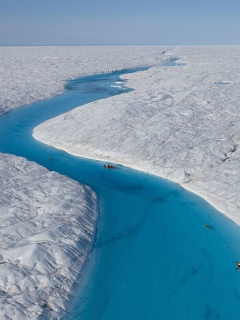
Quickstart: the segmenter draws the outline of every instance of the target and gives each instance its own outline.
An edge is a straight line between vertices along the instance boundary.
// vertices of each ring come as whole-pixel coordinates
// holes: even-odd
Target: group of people
[[[113,169],[117,168],[111,164],[107,164],[103,166],[106,168]]]

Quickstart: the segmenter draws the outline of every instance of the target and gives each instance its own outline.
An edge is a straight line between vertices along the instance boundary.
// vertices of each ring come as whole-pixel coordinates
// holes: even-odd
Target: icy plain
[[[170,49],[170,46],[108,46],[84,47],[0,47],[0,85],[1,89],[0,102],[0,114],[14,108],[53,96],[61,93],[64,89],[64,85],[68,79],[89,75],[111,72],[115,70],[130,69],[140,67],[157,65],[161,64],[164,59],[163,52]]]
[[[177,47],[164,55],[168,60],[178,56],[178,62],[185,64],[176,67],[164,66],[155,66],[146,71],[123,76],[128,82],[128,86],[135,89],[131,92],[99,101],[94,102],[43,123],[34,130],[34,137],[43,142],[77,155],[120,163],[134,168],[152,173],[174,181],[203,197],[238,224],[240,224],[240,167],[239,163],[240,151],[240,124],[239,107],[240,93],[239,89],[240,77],[240,46],[188,46]]]
[[[97,216],[97,201],[95,193],[90,189],[54,172],[49,172],[42,167],[25,159],[0,153],[0,174],[1,184],[0,207],[1,216],[0,237],[2,245],[0,252],[0,319],[57,319],[61,316],[77,282],[80,278],[85,267],[93,241]],[[50,97],[62,92],[67,79],[121,69],[155,65],[159,65],[169,58],[162,54],[171,47],[167,46],[131,47],[0,47],[0,82],[1,86],[0,107],[0,114],[29,103]]]

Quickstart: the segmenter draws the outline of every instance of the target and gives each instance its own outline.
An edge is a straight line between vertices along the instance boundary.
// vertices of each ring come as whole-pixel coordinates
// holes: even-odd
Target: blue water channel
[[[32,138],[32,132],[34,127],[47,119],[94,100],[101,99],[128,91],[119,76],[122,72],[116,72],[103,75],[91,76],[69,81],[63,94],[45,101],[41,101],[0,116],[0,152],[9,153],[24,157],[90,186],[98,194],[100,216],[97,226],[96,237],[92,252],[92,259],[75,295],[70,303],[63,319],[99,320],[169,320],[236,319],[240,314],[240,270],[236,270],[235,260],[240,259],[240,228],[200,198],[175,184],[146,173],[135,171],[119,165],[116,170],[104,170],[103,163],[76,157],[38,142]],[[116,82],[122,82],[120,88],[112,86]],[[52,156],[52,160],[48,161],[48,156]]]

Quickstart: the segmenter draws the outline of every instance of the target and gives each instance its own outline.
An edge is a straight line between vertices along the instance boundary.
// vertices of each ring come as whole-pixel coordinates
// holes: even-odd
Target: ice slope
[[[162,53],[170,48],[170,46],[93,46],[87,47],[81,46],[79,47],[0,47],[0,85],[1,89],[0,100],[0,114],[22,105],[53,96],[62,92],[67,79],[88,75],[103,73],[128,68],[157,65],[161,64],[164,59]]]
[[[51,172],[40,166],[23,158],[1,154],[0,161],[0,177],[1,185],[0,210],[0,319],[58,319],[71,296],[74,286],[81,276],[88,260],[93,241],[97,216],[97,201],[95,193],[89,188],[55,172]]]
[[[172,52],[164,54],[169,57],[178,56],[185,65],[173,67],[156,66],[146,71],[123,76],[128,82],[128,86],[136,89],[126,94],[91,103],[48,121],[35,128],[33,135],[38,140],[77,155],[120,163],[173,180],[190,190],[199,194],[240,225],[240,162],[240,116],[239,109],[240,93],[239,89],[240,77],[240,46],[187,46],[175,48]]]
[[[61,314],[67,301],[71,296],[74,286],[80,277],[89,257],[88,253],[93,241],[94,230],[97,217],[97,200],[95,195],[88,187],[79,185],[66,177],[48,171],[38,165],[13,156],[0,154],[0,175],[1,183],[0,206],[0,237],[1,241],[0,258],[0,319],[57,319]],[[62,92],[67,79],[87,75],[128,68],[161,64],[166,57],[161,54],[170,46],[121,47],[0,47],[0,114],[25,104],[52,96]]]

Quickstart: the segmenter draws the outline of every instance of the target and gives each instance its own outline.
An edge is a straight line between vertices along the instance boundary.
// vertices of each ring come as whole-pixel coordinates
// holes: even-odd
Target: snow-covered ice
[[[199,194],[240,225],[240,188],[240,143],[239,89],[240,77],[240,46],[195,46],[177,47],[172,50],[170,46],[122,47],[0,47],[0,81],[1,85],[0,114],[25,104],[52,96],[62,92],[67,79],[115,70],[145,66],[155,66],[147,71],[123,76],[134,91],[86,105],[45,123],[35,129],[34,136],[44,142],[78,155],[120,163],[170,179]],[[71,295],[74,284],[81,274],[77,270],[83,268],[92,242],[97,214],[96,196],[89,188],[82,186],[71,180],[20,158],[0,154],[0,175],[1,183],[0,208],[0,234],[2,246],[0,252],[0,319],[57,318]],[[160,66],[165,61],[178,56],[185,65],[174,67]]]
[[[0,177],[1,183],[0,206],[0,239],[1,243],[0,258],[0,319],[58,319],[62,313],[68,300],[71,296],[76,283],[80,278],[89,257],[89,251],[92,245],[97,215],[97,197],[90,189],[54,172],[50,172],[36,164],[13,156],[0,154]],[[162,53],[171,46],[153,46],[99,47],[0,47],[0,83],[1,87],[0,104],[0,114],[26,104],[53,96],[62,92],[67,79],[128,68],[157,65],[161,64],[169,58]]]
[[[0,177],[1,185],[0,210],[0,319],[58,319],[64,310],[68,301],[71,297],[75,285],[83,272],[91,250],[95,231],[95,224],[98,216],[96,195],[91,189],[55,172],[50,172],[46,169],[23,158],[1,154],[0,161]]]
[[[0,102],[0,114],[22,105],[53,96],[62,92],[67,79],[70,79],[82,76],[109,72],[123,69],[157,65],[161,64],[163,60],[167,58],[161,54],[172,47],[168,46],[89,46],[82,47],[0,47],[0,85],[1,89]]]
[[[240,93],[239,89],[240,77],[240,46],[182,46],[168,52],[164,56],[170,58],[174,56],[180,57],[179,62],[187,64],[175,67],[165,66],[155,66],[147,71],[124,75],[123,79],[128,79],[128,86],[135,89],[131,92],[92,103],[75,109],[68,113],[43,123],[34,130],[34,137],[43,142],[77,155],[120,163],[170,179],[180,184],[184,187],[202,196],[240,225],[240,166],[239,162],[240,154],[240,122],[239,109]]]

